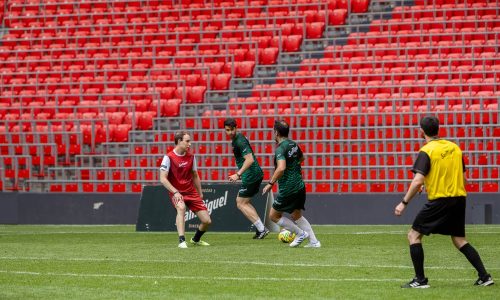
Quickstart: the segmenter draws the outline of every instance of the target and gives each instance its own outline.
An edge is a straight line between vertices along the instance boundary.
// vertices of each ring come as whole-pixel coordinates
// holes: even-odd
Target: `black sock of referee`
[[[422,280],[425,278],[424,271],[424,253],[423,248],[421,243],[416,243],[418,244],[414,244],[410,245],[410,253],[414,268],[416,277],[418,280]]]
[[[465,256],[472,265],[477,270],[479,278],[483,278],[487,275],[488,275],[486,271],[482,261],[479,254],[474,247],[467,243],[459,249]]]
[[[194,243],[195,242],[199,242],[202,236],[206,231],[201,231],[198,229],[197,229],[193,238]]]
[[[186,236],[182,235],[180,236],[179,237],[179,243],[181,243],[185,241],[185,237]]]

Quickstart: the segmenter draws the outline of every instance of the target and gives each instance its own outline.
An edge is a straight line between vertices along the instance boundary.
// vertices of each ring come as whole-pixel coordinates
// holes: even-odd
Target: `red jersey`
[[[193,171],[196,171],[196,162],[195,157],[191,153],[187,152],[182,156],[177,154],[172,150],[164,157],[160,169],[168,172],[168,176],[167,178],[172,185],[185,197],[195,198],[199,198],[199,195],[195,187],[193,179]],[[173,196],[170,192],[171,198]]]

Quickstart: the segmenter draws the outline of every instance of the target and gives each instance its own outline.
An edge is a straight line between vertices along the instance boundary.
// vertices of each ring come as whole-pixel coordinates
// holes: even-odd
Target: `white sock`
[[[254,223],[253,224],[259,232],[261,232],[265,230],[265,228],[261,220],[259,219]]]
[[[317,243],[318,241],[312,229],[311,225],[308,221],[303,215],[301,218],[300,218],[295,221],[298,226],[309,234],[309,239],[311,243]]]
[[[276,224],[288,230],[297,234],[301,234],[303,230],[298,227],[293,221],[285,217],[281,217]]]

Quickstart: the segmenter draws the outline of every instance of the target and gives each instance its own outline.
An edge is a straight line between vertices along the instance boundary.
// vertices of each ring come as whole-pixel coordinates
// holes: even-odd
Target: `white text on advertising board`
[[[227,199],[228,191],[225,191],[224,196],[217,198],[214,200],[204,200],[205,205],[207,208],[209,214],[211,215],[213,211],[222,207],[226,206],[227,202]],[[188,221],[196,217],[196,216],[192,211],[188,210],[185,214],[185,221]]]

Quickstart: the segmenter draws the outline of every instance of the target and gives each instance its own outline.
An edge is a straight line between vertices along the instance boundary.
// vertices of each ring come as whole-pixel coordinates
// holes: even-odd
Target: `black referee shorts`
[[[416,231],[424,235],[437,234],[447,235],[459,237],[465,237],[465,207],[466,197],[459,197],[440,198],[428,201],[420,211],[413,222],[412,228]]]

